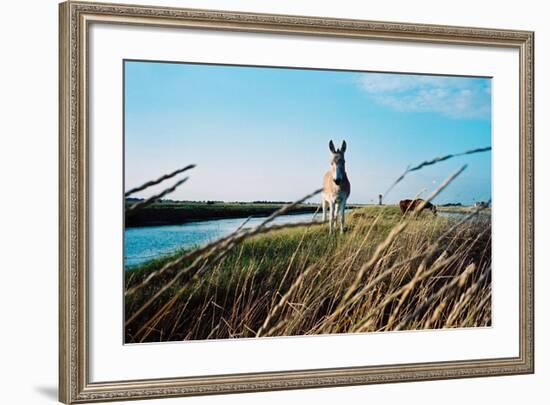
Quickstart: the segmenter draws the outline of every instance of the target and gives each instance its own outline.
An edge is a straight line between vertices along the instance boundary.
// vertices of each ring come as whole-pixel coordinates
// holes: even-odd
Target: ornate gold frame
[[[59,115],[60,127],[60,202],[59,345],[59,397],[62,402],[69,403],[277,390],[410,381],[534,373],[534,93],[534,32],[382,22],[215,11],[76,2],[70,1],[60,4],[60,101]],[[519,49],[520,83],[520,277],[520,344],[518,357],[430,363],[224,375],[215,376],[93,383],[88,381],[87,288],[87,203],[88,199],[87,102],[87,34],[90,22],[112,22],[126,24],[185,27],[339,37],[371,38],[432,43],[481,45]]]

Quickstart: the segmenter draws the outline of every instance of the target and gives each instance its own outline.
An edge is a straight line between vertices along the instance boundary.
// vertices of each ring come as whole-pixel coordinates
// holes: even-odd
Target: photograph
[[[523,400],[527,389],[502,389],[498,376],[511,388],[513,381],[533,382],[540,351],[535,350],[535,244],[535,111],[535,89],[535,31],[549,24],[528,17],[528,7],[509,9],[508,18],[485,21],[492,5],[473,15],[467,7],[449,15],[428,4],[401,9],[388,5],[348,8],[339,3],[327,8],[314,1],[309,7],[205,5],[101,3],[68,0],[59,3],[55,42],[41,48],[57,58],[58,81],[43,78],[36,94],[44,108],[32,109],[57,121],[58,141],[54,152],[25,145],[31,153],[57,158],[55,184],[36,181],[46,168],[28,170],[30,176],[23,189],[12,202],[37,202],[33,186],[57,192],[58,216],[40,216],[57,224],[58,250],[42,243],[36,257],[52,254],[58,259],[56,319],[16,315],[37,330],[34,318],[58,327],[57,350],[41,349],[39,355],[53,353],[58,372],[44,374],[57,380],[57,398],[67,404],[115,401],[212,397],[273,398],[334,397],[408,400],[428,382],[432,395],[415,395],[424,400],[448,397],[448,392],[489,393],[492,401]],[[44,135],[45,119],[17,119],[38,128],[33,133]],[[33,314],[53,299],[28,300]],[[19,234],[52,243],[51,235],[43,239],[18,224]],[[452,390],[457,382],[473,389]]]
[[[490,77],[433,75],[410,72],[382,72],[192,63],[165,61],[123,60],[124,169],[124,269],[124,340],[126,344],[153,342],[386,332],[455,328],[491,327],[492,90]]]

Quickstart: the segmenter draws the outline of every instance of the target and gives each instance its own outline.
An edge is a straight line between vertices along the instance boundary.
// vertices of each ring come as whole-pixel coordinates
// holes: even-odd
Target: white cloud
[[[491,112],[491,98],[490,83],[488,79],[484,79],[457,77],[431,76],[396,74],[368,73],[360,75],[359,82],[361,88],[369,94],[375,102],[398,111],[409,112],[435,112],[452,118],[489,119]]]

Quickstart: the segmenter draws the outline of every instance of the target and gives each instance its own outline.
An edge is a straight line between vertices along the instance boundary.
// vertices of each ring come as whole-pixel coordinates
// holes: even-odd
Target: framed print
[[[71,403],[245,392],[532,373],[534,369],[534,331],[533,32],[109,4],[68,1],[60,4],[60,401]]]

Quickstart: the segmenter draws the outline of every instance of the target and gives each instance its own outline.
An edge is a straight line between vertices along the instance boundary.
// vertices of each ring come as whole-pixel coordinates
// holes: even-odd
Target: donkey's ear
[[[342,145],[340,149],[340,150],[343,154],[346,150],[347,145],[345,140],[343,140]]]
[[[329,149],[332,153],[336,153],[336,151],[332,140],[330,140],[329,145]]]

